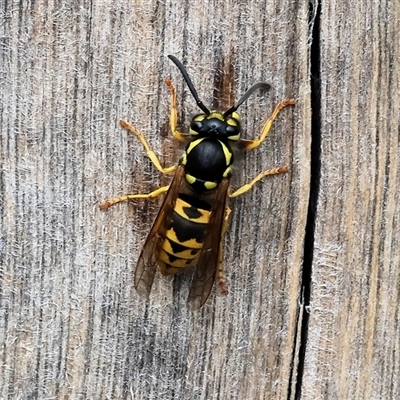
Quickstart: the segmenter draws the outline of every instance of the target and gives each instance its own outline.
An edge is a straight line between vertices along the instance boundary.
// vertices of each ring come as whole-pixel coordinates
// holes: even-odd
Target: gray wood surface
[[[321,122],[320,175],[311,276],[311,304],[305,309],[302,303],[302,268],[310,186],[311,132],[310,42],[309,3],[297,1],[201,2],[117,1],[73,1],[0,2],[0,120],[1,132],[0,341],[0,399],[342,399],[395,399],[399,394],[399,161],[399,57],[400,5],[387,1],[366,5],[322,1],[321,22],[321,110]],[[291,172],[262,180],[253,190],[231,202],[232,220],[224,241],[224,263],[229,292],[225,297],[215,287],[206,305],[198,312],[189,312],[185,306],[191,278],[190,273],[171,278],[157,276],[148,302],[138,297],[133,287],[133,272],[141,248],[162,200],[121,203],[102,213],[97,204],[120,194],[148,192],[168,182],[151,164],[138,140],[119,126],[121,117],[141,130],[165,166],[176,164],[182,151],[169,133],[169,96],[163,80],[170,76],[177,86],[181,129],[187,128],[192,114],[199,112],[177,68],[166,58],[171,53],[184,62],[204,103],[226,109],[255,81],[268,81],[273,88],[268,95],[253,95],[240,109],[246,138],[255,138],[277,102],[295,96],[297,105],[283,110],[263,146],[244,155],[235,170],[234,187],[243,184],[263,170],[286,164]],[[303,315],[309,316],[306,342],[301,338]]]
[[[399,224],[400,168],[399,158],[400,110],[400,3],[396,1],[343,3],[324,1],[321,12],[321,175],[315,228],[314,259],[312,269],[311,306],[302,399],[400,399],[400,349],[399,306],[400,284]]]

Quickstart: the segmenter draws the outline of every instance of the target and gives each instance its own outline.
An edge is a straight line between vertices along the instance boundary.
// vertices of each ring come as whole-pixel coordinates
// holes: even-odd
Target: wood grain
[[[302,399],[397,399],[400,394],[399,378],[399,288],[399,197],[400,191],[399,136],[400,116],[399,53],[400,6],[398,2],[358,3],[322,2],[320,29],[321,133],[321,165],[312,272],[312,294]]]
[[[74,1],[40,1],[0,2],[1,138],[0,335],[1,341],[0,398],[17,399],[393,399],[399,396],[399,186],[399,57],[400,5],[392,1],[347,3],[321,0],[319,53],[320,109],[310,110],[310,45],[313,39],[307,2],[256,0],[246,2]],[[226,235],[224,261],[230,293],[224,297],[215,289],[205,307],[195,314],[185,309],[191,274],[169,279],[157,276],[148,304],[138,297],[133,288],[133,272],[141,246],[157,212],[159,201],[126,203],[101,213],[97,204],[120,194],[148,192],[167,182],[153,167],[136,139],[117,124],[122,117],[142,131],[165,166],[176,163],[182,150],[171,138],[168,125],[169,97],[163,80],[169,75],[177,86],[181,128],[187,128],[191,115],[198,111],[176,67],[166,58],[171,53],[184,62],[205,104],[226,109],[255,81],[268,81],[273,87],[268,96],[255,94],[241,108],[245,137],[256,137],[275,104],[286,97],[296,97],[296,106],[283,111],[262,148],[247,153],[235,169],[235,186],[245,183],[262,170],[286,164],[291,168],[288,174],[266,179],[248,193],[232,202],[232,221]],[[311,271],[311,304],[302,305],[302,266],[309,199],[312,114],[319,116],[320,127],[313,125],[313,134],[320,146],[312,156],[319,158],[317,203],[314,237]],[[308,331],[302,330],[304,313],[308,312]]]

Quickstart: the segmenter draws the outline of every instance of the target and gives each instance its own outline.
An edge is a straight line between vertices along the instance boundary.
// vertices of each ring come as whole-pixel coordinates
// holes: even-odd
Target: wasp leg
[[[161,173],[166,174],[170,173],[175,171],[176,167],[177,166],[172,166],[167,168],[163,168],[161,165],[159,160],[155,153],[151,150],[143,134],[130,124],[122,120],[120,120],[120,125],[124,128],[128,130],[132,133],[135,134],[140,141],[144,147],[148,156],[155,166]]]
[[[281,110],[285,107],[289,105],[295,105],[295,99],[287,99],[280,102],[275,108],[270,118],[266,122],[263,127],[261,133],[260,138],[255,140],[242,140],[241,143],[244,148],[248,150],[256,148],[264,141],[268,134],[271,128],[274,121],[278,115]]]
[[[169,185],[158,188],[157,190],[147,194],[130,194],[118,197],[107,201],[99,205],[100,209],[103,210],[118,203],[128,200],[137,199],[152,199],[157,197],[164,193],[168,190],[170,185]]]
[[[189,134],[180,133],[180,132],[176,130],[177,123],[178,119],[177,104],[176,106],[177,100],[176,91],[171,79],[166,77],[165,81],[166,85],[169,90],[171,94],[171,105],[170,124],[170,128],[174,138],[182,142],[186,141],[190,136]]]
[[[224,294],[228,292],[227,286],[225,281],[223,267],[223,245],[222,241],[228,226],[229,217],[231,213],[231,209],[227,206],[226,205],[222,229],[219,253],[218,272],[218,279],[221,292],[222,293]]]
[[[229,194],[229,197],[232,198],[239,196],[245,193],[251,189],[254,185],[255,183],[259,181],[266,176],[278,174],[287,172],[288,168],[284,166],[280,167],[269,170],[263,172],[258,175],[248,183],[239,188],[235,191],[234,192]]]

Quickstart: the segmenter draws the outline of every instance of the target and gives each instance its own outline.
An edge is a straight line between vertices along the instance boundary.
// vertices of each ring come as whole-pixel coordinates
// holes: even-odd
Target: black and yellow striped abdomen
[[[203,245],[210,218],[210,214],[211,206],[207,203],[195,197],[187,195],[180,195],[177,199],[172,217],[165,233],[157,261],[160,271],[164,275],[170,275],[178,273],[187,268],[197,264]]]

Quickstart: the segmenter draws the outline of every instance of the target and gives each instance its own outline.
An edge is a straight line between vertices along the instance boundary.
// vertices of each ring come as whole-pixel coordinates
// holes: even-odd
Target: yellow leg
[[[118,203],[128,200],[137,199],[152,199],[157,197],[164,193],[169,189],[169,185],[161,187],[160,188],[150,193],[146,194],[130,194],[118,197],[107,201],[99,205],[100,209],[103,210]]]
[[[267,176],[272,175],[283,173],[288,171],[288,167],[280,167],[265,171],[256,176],[255,178],[248,183],[244,185],[238,189],[234,192],[229,194],[229,197],[232,198],[239,196],[250,190],[254,185],[256,182],[260,181],[263,177]]]
[[[176,106],[177,100],[176,91],[170,78],[165,78],[165,82],[171,94],[171,105],[170,124],[170,128],[174,138],[182,142],[187,140],[190,136],[189,134],[180,133],[180,132],[176,130],[177,123],[178,119],[177,104]]]
[[[228,226],[229,217],[231,213],[231,209],[227,206],[226,205],[222,230],[221,235],[220,247],[219,252],[218,273],[218,279],[221,292],[225,294],[226,293],[228,292],[227,286],[224,278],[223,265],[223,245],[222,241]]]
[[[175,171],[176,167],[177,166],[172,166],[167,168],[163,168],[161,165],[159,160],[156,155],[150,148],[143,134],[130,124],[122,120],[120,120],[120,125],[124,128],[128,130],[132,133],[135,134],[140,141],[144,147],[148,156],[155,166],[161,173],[166,174],[170,173]]]
[[[295,105],[295,99],[287,99],[280,102],[275,108],[270,118],[265,123],[261,132],[260,138],[255,140],[242,140],[242,144],[244,148],[249,150],[257,147],[264,141],[268,134],[271,128],[274,121],[278,115],[281,110],[285,107],[289,105]]]

